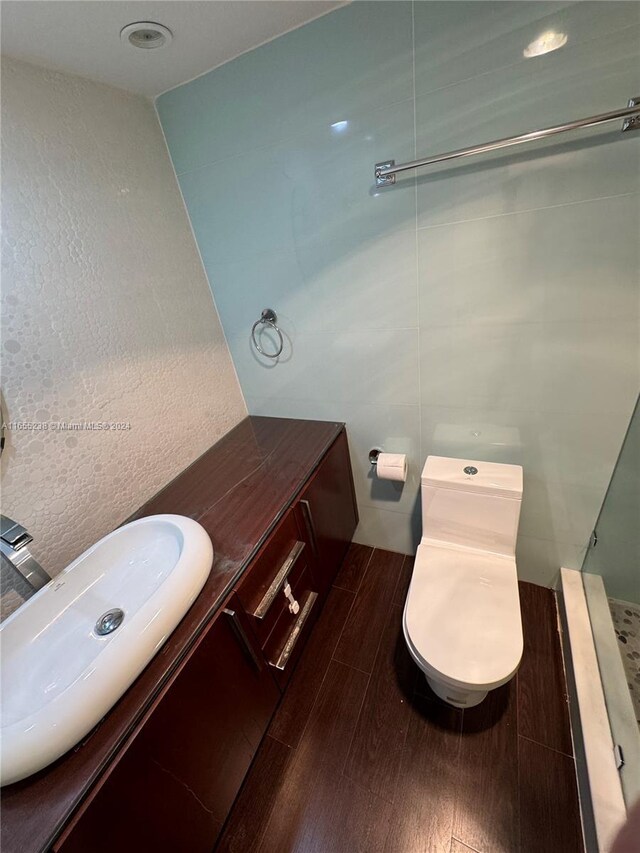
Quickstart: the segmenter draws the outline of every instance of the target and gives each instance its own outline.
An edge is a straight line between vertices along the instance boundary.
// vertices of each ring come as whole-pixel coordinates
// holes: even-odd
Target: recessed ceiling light
[[[331,124],[331,130],[335,133],[339,133],[337,134],[344,133],[348,129],[349,123],[347,120],[340,120],[342,121],[337,121]]]
[[[549,31],[544,33],[528,45],[522,53],[526,58],[530,58],[542,55],[557,50],[566,44],[568,38],[565,33],[552,31]]]
[[[168,45],[172,39],[172,32],[166,27],[157,23],[144,21],[129,24],[122,29],[120,33],[121,41],[134,47],[147,50],[152,49],[156,49]]]

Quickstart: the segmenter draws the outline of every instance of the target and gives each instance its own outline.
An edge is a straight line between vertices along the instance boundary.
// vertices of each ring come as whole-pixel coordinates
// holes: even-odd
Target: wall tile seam
[[[396,408],[417,409],[420,405],[416,403],[371,403],[370,401],[363,404],[358,403],[358,408],[375,407],[382,408],[386,410]],[[272,401],[273,398],[269,396],[265,397],[250,395],[249,399],[253,402]],[[322,401],[344,403],[345,401],[340,400],[334,401],[328,398]],[[284,398],[288,402],[300,402],[299,400],[291,398]],[[317,398],[309,398],[308,402],[317,402]]]
[[[416,304],[418,336],[417,341],[417,393],[418,401],[421,402],[422,376],[422,333],[420,329],[421,305],[420,291],[419,236],[418,228],[419,216],[418,191],[418,172],[414,169],[413,178],[414,189],[415,231],[414,237],[415,271]],[[417,117],[416,62],[415,0],[412,0],[412,69],[413,91],[413,157],[417,160]],[[418,406],[418,436],[420,450],[423,446],[423,428],[422,405]]]
[[[567,319],[558,319],[544,318],[529,320],[500,319],[494,320],[483,320],[475,316],[465,320],[446,323],[436,323],[422,322],[416,328],[420,330],[429,329],[457,329],[472,326],[479,328],[498,328],[518,326],[536,326],[553,327],[570,325],[595,327],[615,324],[624,328],[637,327],[637,318],[626,314],[621,317],[600,316],[596,318],[582,317],[574,317]]]
[[[601,492],[601,484],[588,483],[570,478],[551,478],[544,476],[527,473],[527,482],[537,484],[535,485],[552,486],[555,488],[562,487],[566,487],[584,490],[586,489],[592,492]],[[607,482],[610,478],[610,474],[602,474],[601,479]]]
[[[411,511],[394,510],[379,506],[359,500],[358,503],[359,510],[365,510],[386,513],[395,519],[404,518],[405,521],[410,520],[414,517],[414,513]],[[417,492],[416,494],[416,501],[417,499]]]
[[[557,308],[555,314],[551,316],[541,316],[531,319],[512,318],[508,314],[503,318],[497,318],[485,317],[478,314],[478,309],[474,308],[473,315],[448,321],[430,321],[420,320],[417,327],[410,327],[420,329],[429,328],[433,329],[450,328],[473,325],[479,327],[525,326],[536,325],[542,325],[550,327],[564,325],[608,325],[614,323],[621,323],[624,328],[637,322],[637,318],[631,315],[627,311],[608,315],[601,312],[596,316],[557,316]],[[548,281],[543,285],[548,288]]]
[[[432,89],[421,91],[417,98],[417,102],[438,92],[484,78],[491,74],[523,66],[532,60],[523,57],[517,61],[503,65],[497,66],[481,73],[473,76],[450,82]],[[633,23],[624,27],[604,32],[590,38],[575,42],[569,44],[566,49],[567,53],[578,48],[582,48],[594,42],[601,42],[604,38],[620,34],[627,35],[629,30],[637,29],[640,30],[640,24]],[[632,93],[628,95],[624,94],[624,97],[633,97]],[[615,105],[610,108],[615,110]]]
[[[409,518],[413,517],[413,510],[397,510],[367,501],[358,500],[358,506],[381,512],[389,513],[395,516],[401,515]],[[416,492],[416,501],[419,494],[419,489]]]
[[[562,539],[547,537],[525,533],[519,531],[517,535],[517,541],[524,540],[530,540],[549,543],[557,546],[575,548],[579,550],[586,548],[588,544],[588,534],[586,534],[584,539],[578,542]],[[410,519],[414,517],[415,503],[414,509],[408,510],[397,510],[367,501],[359,500],[357,505],[361,508],[365,508],[376,512],[387,513],[397,516],[405,516]],[[417,489],[415,499],[417,504],[420,489]]]
[[[396,408],[402,408],[413,409],[418,408],[429,409],[441,409],[463,411],[480,409],[492,413],[500,413],[510,415],[529,415],[533,413],[543,416],[581,417],[585,415],[597,414],[602,416],[602,411],[598,409],[591,410],[559,409],[542,409],[538,407],[527,409],[508,407],[499,407],[481,404],[460,405],[444,403],[382,402],[372,402],[370,398],[359,400],[351,398],[347,400],[328,397],[323,399],[323,403],[355,405],[359,408],[368,407],[375,407],[387,409]],[[296,397],[278,398],[297,403],[317,403],[317,397],[300,398]],[[251,402],[269,402],[273,401],[273,396],[259,396],[250,393],[248,397]],[[631,413],[628,409],[608,409],[607,414],[625,415],[628,419]],[[566,481],[555,480],[551,482],[578,485],[583,484]]]
[[[269,260],[275,257],[283,257],[287,255],[293,255],[298,262],[300,251],[305,249],[305,243],[314,244],[309,240],[305,240],[293,245],[273,242],[271,250],[261,251],[253,254],[249,252],[243,255],[241,260],[236,259],[222,262],[210,257],[210,253],[205,250],[201,256],[204,264],[209,264],[217,270],[223,270],[229,267],[233,267],[239,264],[243,264],[249,260]],[[389,226],[382,234],[368,237],[361,244],[367,248],[371,243],[378,242],[379,237],[388,238],[414,235],[416,227],[414,222],[410,225]],[[409,183],[386,190],[383,192],[396,192],[404,187],[409,188]],[[436,226],[423,226],[427,228]]]
[[[457,220],[453,220],[442,223],[436,223],[428,225],[418,225],[418,231],[424,231],[455,226],[466,223],[477,222],[488,220],[520,215],[534,212],[538,212],[579,205],[595,203],[610,200],[638,196],[640,200],[640,190],[633,190],[633,191],[611,195],[596,196],[585,199],[580,199],[572,201],[561,202],[556,204],[537,207],[525,208],[520,210],[510,211],[483,216]]]
[[[473,404],[466,407],[451,405],[444,403],[435,403],[424,406],[422,408],[435,409],[453,409],[457,410],[478,409],[487,410],[493,413],[499,413],[525,415],[554,415],[578,417],[597,415],[602,416],[602,408],[584,409],[545,410],[538,407],[533,407],[529,409],[517,409],[480,404],[477,405]],[[630,414],[629,410],[621,410],[609,408],[606,413],[610,415],[624,416],[628,418]]]
[[[299,329],[294,332],[298,339],[308,336],[336,337],[346,334],[366,336],[376,332],[418,332],[421,328],[419,324],[415,326],[368,326],[355,329],[349,326],[333,326],[330,328],[319,328],[315,329],[307,328]],[[228,334],[230,338],[239,343],[245,338],[249,341],[250,329],[250,323],[248,328],[244,326],[229,326]],[[281,317],[285,317],[284,312]],[[291,338],[291,331],[289,335]]]
[[[418,408],[418,404],[414,402],[390,403],[384,403],[372,404],[369,398],[358,400],[351,397],[345,399],[325,398],[325,402],[345,406],[355,406],[360,409],[373,405],[377,405],[381,408],[390,409],[396,407],[412,408],[414,409]],[[347,423],[347,431],[349,435],[349,423],[343,416],[329,417],[312,417],[306,416],[301,419],[326,420]],[[301,404],[317,403],[317,398],[289,398],[289,401]],[[263,415],[270,417],[296,417],[293,415],[276,415],[271,413]],[[275,399],[281,400],[275,395],[272,397],[259,398],[267,402],[271,402]],[[250,401],[257,402],[257,398],[253,397],[249,395]],[[250,411],[250,414],[259,414],[254,411]]]
[[[585,549],[588,545],[588,534],[586,535],[585,540],[579,543],[560,540],[556,538],[548,538],[537,535],[534,535],[527,533],[518,532],[517,540],[529,540],[549,543],[561,547],[568,547],[580,549]]]
[[[531,415],[532,413],[545,416],[552,415],[560,415],[563,417],[580,417],[587,415],[597,414],[602,415],[602,409],[593,409],[576,411],[575,409],[542,409],[536,406],[529,409],[516,409],[505,406],[478,405],[474,404],[463,406],[450,405],[449,403],[423,403],[421,408],[428,409],[453,409],[462,411],[479,409],[490,412],[501,412],[505,414],[524,415]],[[611,409],[607,408],[607,414],[624,415],[629,418],[633,412],[633,409]],[[270,398],[266,397],[264,399],[268,400]],[[407,405],[416,405],[410,403]],[[392,405],[400,405],[396,403]]]

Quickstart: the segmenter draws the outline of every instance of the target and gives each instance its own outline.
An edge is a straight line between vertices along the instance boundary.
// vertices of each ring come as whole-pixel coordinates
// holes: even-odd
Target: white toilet
[[[462,708],[478,705],[490,691],[509,681],[516,672],[522,656],[523,642],[515,557],[515,547],[522,496],[522,470],[521,466],[431,456],[426,459],[421,481],[423,530],[404,610],[403,630],[410,653],[424,673],[432,690],[447,703]]]

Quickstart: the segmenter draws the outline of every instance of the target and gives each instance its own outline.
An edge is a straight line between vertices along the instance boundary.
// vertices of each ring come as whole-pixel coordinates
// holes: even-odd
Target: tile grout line
[[[296,751],[297,747],[294,747],[282,740],[272,733],[271,734],[268,730],[264,739],[269,738],[275,741],[282,746],[291,751],[294,752]],[[262,747],[262,741],[260,745]]]
[[[346,774],[345,772],[352,749],[355,737],[376,666],[384,633],[391,618],[395,607],[398,607],[393,602],[396,590],[402,576],[402,569],[407,558],[407,555],[402,555],[403,559],[398,572],[398,576],[391,597],[391,603],[382,627],[372,666],[359,710],[354,728],[346,755],[341,774],[362,789],[367,791],[368,793],[381,799],[378,794],[370,789],[363,786]],[[408,725],[407,730],[404,735],[402,749],[404,752],[404,748],[408,734]],[[387,550],[374,548],[371,557],[372,559],[376,550]],[[394,801],[392,799],[389,804],[394,805]]]
[[[506,64],[496,66],[471,77],[466,77],[438,86],[434,89],[428,89],[421,94],[420,98],[426,98],[442,92],[447,89],[452,89],[458,86],[462,86],[480,78],[514,69],[523,65],[526,60],[521,59],[514,62],[507,62]],[[572,49],[583,47],[600,40],[604,38],[623,35],[626,36],[628,30],[638,27],[637,23],[632,23],[604,32],[597,35],[579,40],[571,45]],[[536,24],[543,28],[541,22],[544,18],[536,19]]]
[[[398,575],[390,598],[391,603],[388,612],[381,630],[374,657],[372,673],[375,666],[381,646],[383,635],[389,621],[392,615],[393,608],[397,606],[393,602],[398,584],[400,582],[401,576],[402,568],[406,559],[406,555],[403,555],[399,552],[390,552],[403,556],[403,560],[398,571]],[[376,549],[379,550],[387,550],[385,549]]]
[[[573,755],[560,750],[525,735],[518,733],[518,737],[535,745],[541,747],[571,760],[572,761],[576,761]]]
[[[371,550],[367,561],[364,567],[358,582],[357,587],[354,593],[354,597],[357,596],[361,588],[365,578],[375,551],[375,548],[371,547]]]
[[[373,791],[369,788],[364,785],[358,780],[353,778],[345,773],[341,773],[341,777],[348,780],[350,782],[360,790],[364,792],[368,795],[378,800],[383,803],[393,806],[394,805],[390,801],[386,800],[379,794]]]
[[[362,697],[349,743],[342,766],[339,773],[340,776],[348,779],[353,782],[356,782],[344,773],[346,769],[353,745],[358,726],[367,696],[373,673],[367,675],[367,683],[363,692]],[[355,671],[361,672],[359,669]]]
[[[460,779],[459,766],[461,758],[465,716],[465,708],[461,709],[461,717],[458,741],[457,750],[457,766],[458,771],[456,775],[456,781],[452,814],[452,840],[454,839],[463,845],[465,843],[461,841],[454,834],[459,803],[459,797]],[[477,850],[475,853],[479,853]]]
[[[418,423],[418,438],[419,442],[418,453],[418,458],[422,460],[423,428],[423,423],[421,399],[422,382],[421,377],[421,339],[420,280],[419,247],[418,189],[418,179],[417,170],[414,170],[413,180],[414,186],[415,246],[414,244],[415,258],[416,307],[418,323],[417,383]],[[414,142],[414,159],[417,159],[417,104],[416,81],[416,50],[415,27],[415,0],[412,1],[412,64],[413,86],[413,120]]]
[[[331,662],[337,663],[346,668],[359,673],[370,678],[371,674],[350,664],[348,664],[338,659],[332,658]]]
[[[400,606],[401,608],[405,605],[400,605],[396,604],[396,596],[399,587],[403,579],[403,573],[406,562],[410,555],[403,555],[403,560],[400,566],[398,577],[391,596],[391,609],[395,606]]]
[[[372,795],[382,799],[379,794],[360,784],[356,780],[344,773],[353,745],[360,718],[379,656],[383,635],[392,616],[394,608],[398,606],[394,604],[393,599],[382,628],[379,641],[374,658],[372,669],[358,714],[356,725],[353,732],[343,769],[342,775],[344,776]],[[408,725],[403,738],[402,751],[403,753],[408,735],[409,726]],[[389,800],[390,805],[394,806],[395,792],[394,793],[394,799]],[[399,572],[398,580],[394,589],[394,594],[401,576]],[[402,568],[406,559],[406,554],[400,568]]]
[[[372,548],[370,554],[355,592],[342,587],[337,586],[333,583],[332,588],[340,589],[353,595],[353,600],[350,607],[331,654],[331,660],[335,660],[334,655],[346,626],[360,590],[368,569],[375,550]]]
[[[556,204],[533,207],[499,213],[487,214],[487,215],[418,226],[418,231],[422,231],[431,230],[439,228],[446,228],[474,222],[481,222],[487,220],[494,220],[512,216],[516,216],[531,213],[540,212],[585,204],[589,204],[622,198],[632,197],[638,195],[637,191],[618,193],[611,195],[598,196],[570,201],[560,202]]]
[[[340,591],[348,593],[354,596],[354,599],[357,593],[352,590],[338,584],[334,583],[333,585],[332,583],[331,589],[339,589]]]
[[[324,674],[304,725],[300,733],[297,747],[291,747],[295,752],[302,742],[307,730],[322,691],[327,678],[331,663],[335,662],[350,669],[356,669],[336,660],[332,657],[327,666]]]
[[[343,777],[348,779],[370,795],[390,804],[393,808],[395,804],[395,791],[391,800],[386,800],[377,793],[350,776],[345,772],[352,749],[355,737],[372,679],[380,648],[380,645],[376,651],[373,669],[364,692],[362,701],[347,753],[341,774]],[[401,751],[403,754],[408,734],[408,725],[402,744]],[[387,623],[385,621],[385,629]],[[396,788],[397,786],[397,778],[396,780]]]
[[[346,627],[352,610],[356,603],[357,598],[364,582],[366,576],[372,559],[376,549],[372,548],[370,555],[364,570],[356,593],[354,593],[354,599],[350,608],[335,645],[332,653],[331,660],[334,660],[347,666],[350,666],[334,656]],[[356,669],[354,666],[350,668]]]
[[[482,851],[478,851],[477,848],[472,847],[468,844],[462,841],[453,834],[452,833],[451,839],[452,837],[452,841],[455,841],[463,846],[467,848],[474,853],[482,853]]]
[[[224,821],[213,848],[213,853],[216,851],[221,840],[226,837],[229,828],[231,824],[231,819],[236,805],[240,799],[244,789],[247,784],[255,761],[265,742],[269,738],[284,747],[290,754],[295,754],[295,749],[269,734],[266,733],[254,755],[249,770],[246,775],[231,808]],[[275,800],[268,808],[268,816],[264,823],[263,827],[258,836],[257,841],[256,850],[260,850],[268,828],[272,819]],[[287,754],[287,762],[291,760],[291,756]]]

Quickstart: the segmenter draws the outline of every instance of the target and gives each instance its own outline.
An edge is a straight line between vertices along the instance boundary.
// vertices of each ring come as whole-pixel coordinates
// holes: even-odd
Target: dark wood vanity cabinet
[[[296,511],[300,527],[309,542],[312,552],[312,572],[322,599],[326,596],[353,536],[358,518],[346,432],[342,431],[336,440],[311,479],[302,492],[296,504]]]
[[[100,789],[68,833],[54,849],[70,853],[105,853],[139,851],[209,853],[235,798],[281,695],[245,620],[239,600],[234,594],[225,604],[155,704],[133,740]]]
[[[201,522],[211,537],[215,561],[203,590],[162,649],[86,741],[36,776],[3,790],[3,851],[10,853],[43,853],[48,850],[76,853],[211,852],[261,740],[322,607],[356,527],[357,513],[345,427],[337,423],[248,417],[141,509],[136,517],[171,512],[187,515]]]

